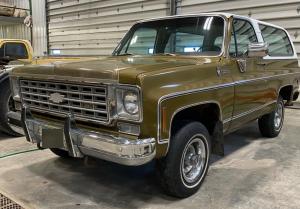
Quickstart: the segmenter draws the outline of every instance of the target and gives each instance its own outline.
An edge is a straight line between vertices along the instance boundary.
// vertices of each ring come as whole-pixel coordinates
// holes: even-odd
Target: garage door
[[[20,1],[16,0],[0,0],[0,4],[2,11],[0,17],[0,39],[23,39],[30,40],[31,38],[31,32],[30,28],[25,26],[23,23],[24,19],[23,17],[19,17],[21,11],[23,16],[25,12],[29,13],[29,0],[24,0]],[[10,12],[5,12],[5,11],[9,11]]]
[[[206,12],[217,11],[228,12],[247,16],[251,16],[253,18],[279,25],[287,29],[288,30],[295,45],[299,57],[300,55],[300,0],[236,0],[232,1],[224,0],[181,0],[179,2],[177,10],[179,14],[193,13]]]
[[[119,41],[134,22],[141,19],[150,18],[167,15],[169,6],[168,5],[169,0],[85,0],[47,0],[48,41],[50,54],[71,55],[107,55],[111,53]]]

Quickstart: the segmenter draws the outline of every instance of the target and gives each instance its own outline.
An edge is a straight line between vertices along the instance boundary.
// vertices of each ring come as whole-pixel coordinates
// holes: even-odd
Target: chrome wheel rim
[[[196,185],[200,182],[202,174],[203,174],[207,163],[207,149],[205,144],[203,141],[203,136],[194,136],[196,137],[192,138],[186,146],[183,153],[181,163],[181,174],[185,182],[190,185]]]
[[[278,103],[275,113],[274,121],[275,129],[278,130],[281,128],[283,118],[283,114],[284,108],[282,103]]]

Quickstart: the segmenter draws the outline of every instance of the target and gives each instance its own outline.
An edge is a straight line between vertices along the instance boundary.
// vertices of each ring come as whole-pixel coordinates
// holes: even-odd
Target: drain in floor
[[[12,200],[0,193],[0,209],[24,209],[24,208]]]

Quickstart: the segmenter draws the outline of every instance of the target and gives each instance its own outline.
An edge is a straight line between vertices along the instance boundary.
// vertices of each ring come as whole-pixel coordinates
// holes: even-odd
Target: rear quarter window
[[[292,45],[285,31],[281,29],[273,27],[260,24],[259,26],[263,37],[264,41],[269,44],[269,55],[272,56],[293,56],[294,54]]]

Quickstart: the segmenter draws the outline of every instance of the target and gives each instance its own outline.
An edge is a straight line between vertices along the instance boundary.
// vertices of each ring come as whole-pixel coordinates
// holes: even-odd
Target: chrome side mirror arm
[[[248,49],[246,53],[247,53],[247,57],[264,57],[268,55],[268,49],[269,45],[267,43],[263,42],[259,43],[251,43],[248,45]]]

